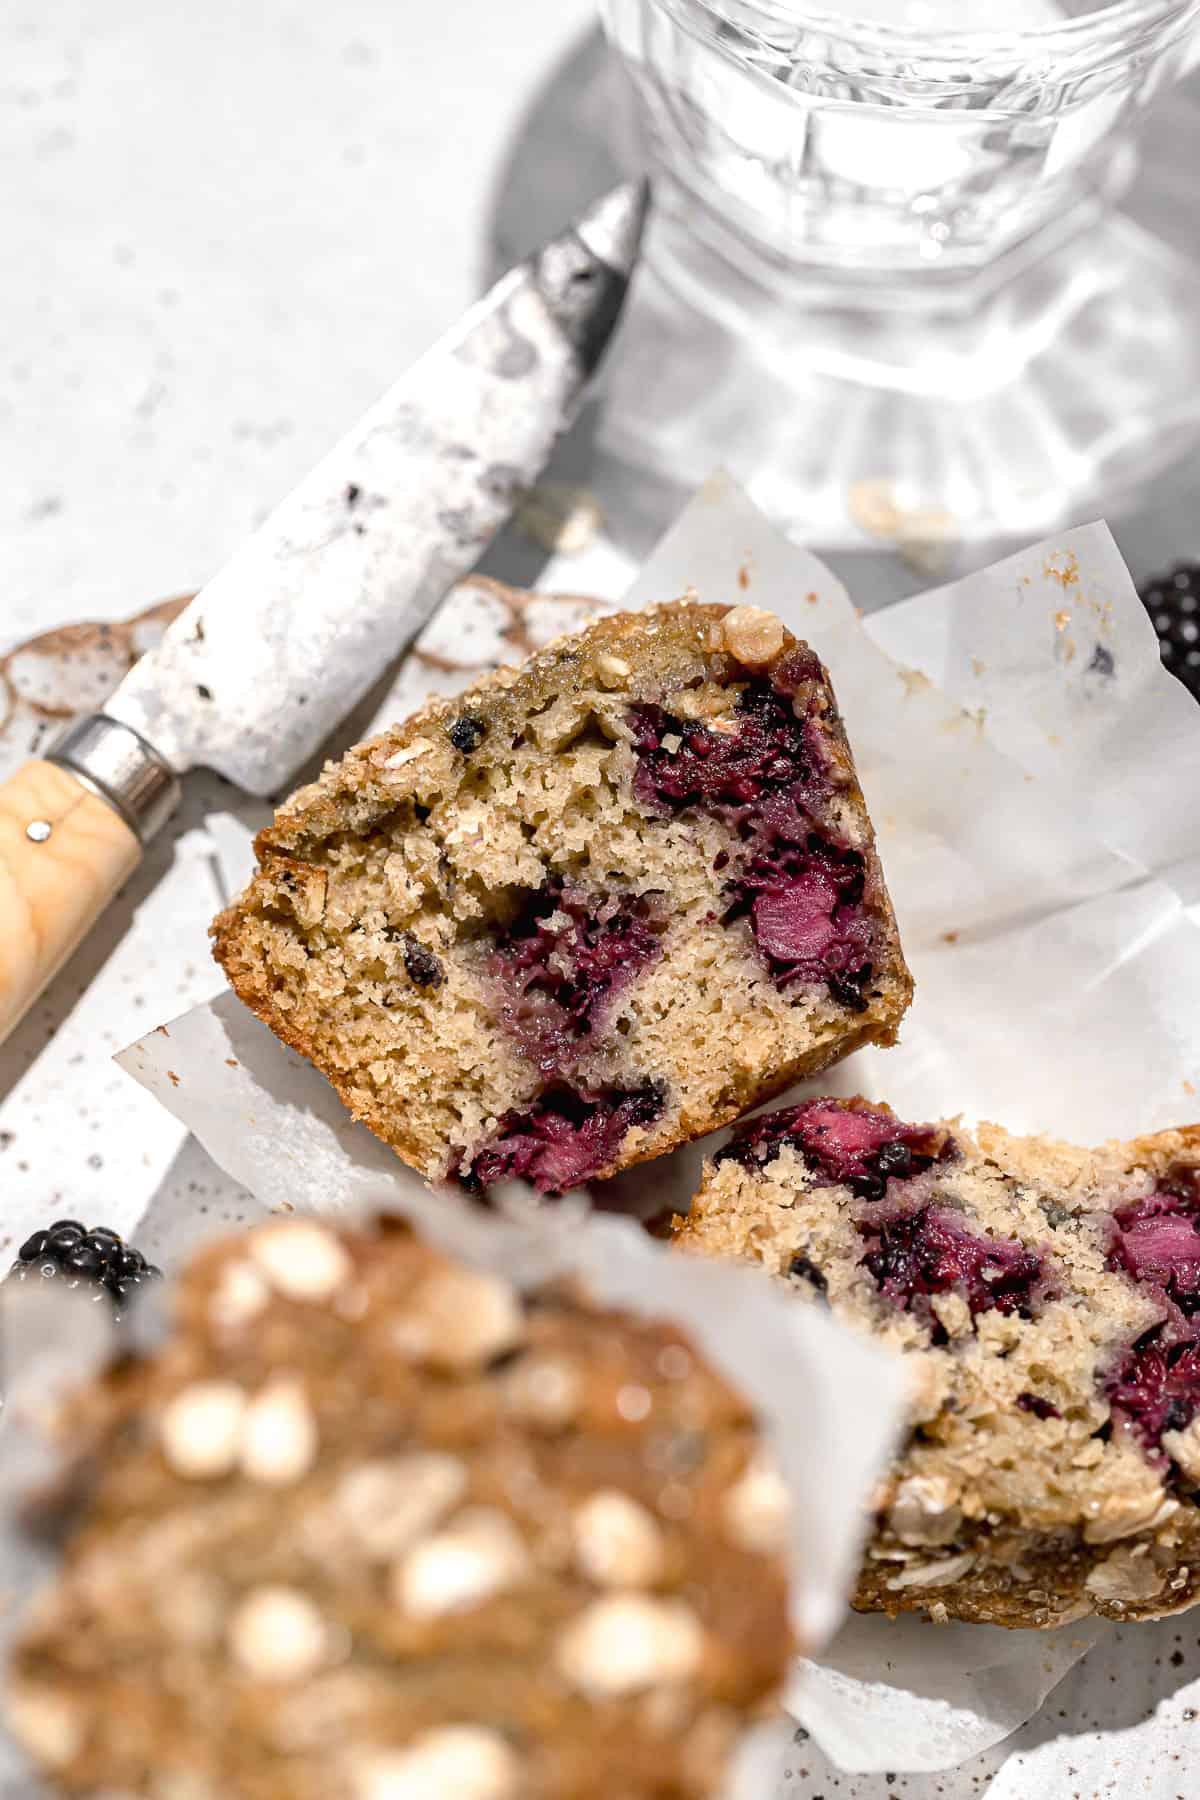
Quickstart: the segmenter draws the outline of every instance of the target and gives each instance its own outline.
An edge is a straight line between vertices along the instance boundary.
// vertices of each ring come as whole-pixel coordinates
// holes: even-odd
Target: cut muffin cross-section
[[[854,1602],[862,1610],[909,1611],[1014,1626],[1051,1626],[1094,1611],[1118,1619],[1159,1616],[1200,1600],[1200,1126],[1086,1150],[1048,1139],[1014,1137],[994,1125],[905,1124],[883,1106],[824,1098],[748,1120],[708,1165],[701,1190],[675,1231],[681,1248],[762,1263],[805,1300],[820,1302],[905,1355],[913,1374],[910,1435],[882,1491]]]
[[[679,603],[607,618],[450,701],[437,700],[385,736],[359,747],[291,799],[257,841],[258,871],[245,895],[214,924],[216,952],[240,998],[328,1077],[351,1110],[427,1178],[456,1177],[475,1190],[519,1178],[550,1194],[642,1161],[715,1128],[867,1042],[891,1043],[912,992],[870,825],[828,678],[815,655],[759,609]]]

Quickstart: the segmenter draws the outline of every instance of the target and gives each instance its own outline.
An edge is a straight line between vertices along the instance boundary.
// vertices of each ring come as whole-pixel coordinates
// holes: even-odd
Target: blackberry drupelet
[[[1181,563],[1168,574],[1156,578],[1140,589],[1140,595],[1158,634],[1162,664],[1185,685],[1195,698],[1200,699],[1200,563]]]
[[[83,1282],[107,1293],[118,1307],[129,1299],[133,1290],[145,1281],[159,1277],[162,1272],[112,1230],[101,1227],[89,1229],[77,1220],[64,1219],[34,1233],[23,1243],[10,1271],[10,1278],[24,1280],[35,1275],[45,1280],[57,1279],[72,1285]]]

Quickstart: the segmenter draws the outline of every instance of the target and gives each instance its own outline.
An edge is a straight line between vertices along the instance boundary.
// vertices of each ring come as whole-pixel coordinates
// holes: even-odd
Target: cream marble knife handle
[[[0,787],[0,1042],[9,1034],[138,865],[144,845],[172,811],[180,790],[174,774],[135,732],[98,714],[75,723],[44,760],[32,761]]]

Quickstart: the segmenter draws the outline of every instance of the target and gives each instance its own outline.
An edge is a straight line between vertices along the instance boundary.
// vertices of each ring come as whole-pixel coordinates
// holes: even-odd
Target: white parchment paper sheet
[[[1200,769],[1200,711],[1159,665],[1153,632],[1105,526],[1084,527],[934,594],[860,622],[844,590],[816,558],[784,539],[725,477],[715,477],[695,499],[630,590],[634,606],[692,591],[702,600],[742,599],[775,609],[829,664],[867,795],[918,992],[898,1049],[864,1051],[819,1080],[823,1090],[885,1098],[910,1118],[958,1113],[1089,1142],[1177,1124],[1200,1114],[1200,931],[1185,910],[1195,851],[1169,768]],[[1044,1638],[853,1619],[795,1703],[810,1730],[844,1768],[947,1768],[994,1744],[1028,1718],[1091,1638],[1086,1626]],[[403,1187],[390,1154],[348,1119],[325,1084],[227,996],[141,1041],[121,1061],[198,1135],[217,1161],[268,1204],[325,1207],[353,1203],[381,1177]],[[683,1202],[694,1189],[702,1150],[693,1145],[639,1177]]]

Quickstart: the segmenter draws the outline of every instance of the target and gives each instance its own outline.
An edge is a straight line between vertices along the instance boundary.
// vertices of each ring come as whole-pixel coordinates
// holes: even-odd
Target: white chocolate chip
[[[661,1531],[649,1510],[616,1488],[597,1492],[574,1511],[575,1559],[582,1573],[597,1586],[631,1588],[651,1586],[662,1576],[664,1561],[664,1544]]]
[[[429,1276],[409,1298],[403,1315],[395,1327],[394,1342],[404,1354],[452,1369],[466,1369],[488,1361],[520,1343],[524,1328],[524,1316],[518,1297],[509,1283],[464,1269],[448,1267]]]
[[[723,1505],[724,1523],[729,1539],[742,1550],[763,1554],[772,1554],[782,1551],[786,1543],[790,1516],[790,1506],[788,1490],[777,1468],[765,1452],[759,1451],[750,1462],[739,1480],[726,1494]]]
[[[210,1317],[217,1330],[235,1330],[249,1323],[260,1314],[269,1301],[270,1291],[261,1273],[249,1261],[235,1260],[225,1265],[213,1290],[209,1304]]]
[[[784,628],[781,621],[772,613],[751,604],[733,607],[726,615],[722,623],[722,633],[725,649],[740,663],[752,668],[765,666],[780,652],[784,642]]]
[[[334,1234],[325,1228],[308,1220],[295,1220],[261,1229],[251,1235],[248,1245],[250,1255],[275,1290],[286,1298],[301,1302],[317,1303],[330,1299],[348,1279],[352,1271],[350,1258]]]
[[[4,1699],[4,1715],[13,1735],[34,1760],[45,1767],[61,1768],[68,1764],[83,1747],[86,1735],[84,1718],[76,1707],[62,1695],[43,1687],[29,1685],[14,1679],[10,1684]]]
[[[682,747],[683,740],[677,733],[665,733],[661,739],[661,748],[669,755],[676,755]]]
[[[912,1563],[887,1581],[886,1585],[889,1590],[897,1590],[911,1587],[932,1588],[947,1586],[957,1581],[970,1570],[976,1559],[974,1551],[966,1551],[934,1563]]]
[[[502,1385],[504,1403],[508,1411],[522,1422],[550,1430],[560,1429],[570,1423],[576,1416],[582,1400],[582,1380],[578,1369],[564,1357],[550,1354],[529,1354],[518,1359],[506,1373]]]
[[[604,653],[598,657],[596,663],[597,670],[603,677],[613,680],[623,680],[631,674],[631,665],[624,659],[611,654]]]
[[[367,1463],[345,1475],[336,1490],[334,1505],[357,1541],[371,1558],[386,1560],[398,1556],[437,1524],[464,1493],[468,1478],[461,1462],[447,1454],[431,1451]]]
[[[1148,1556],[1149,1545],[1120,1545],[1089,1571],[1085,1584],[1086,1590],[1098,1599],[1116,1602],[1133,1602],[1151,1599],[1158,1595],[1165,1584],[1166,1576]]]
[[[196,1382],[178,1391],[165,1406],[160,1422],[160,1438],[163,1456],[174,1473],[191,1480],[217,1479],[230,1473],[236,1464],[247,1398],[241,1387],[226,1381]]]
[[[317,1423],[301,1383],[295,1379],[283,1378],[270,1383],[249,1405],[243,1422],[240,1453],[240,1466],[247,1477],[265,1484],[284,1485],[298,1480],[313,1466],[318,1450]]]
[[[943,1475],[910,1476],[899,1484],[887,1516],[889,1526],[902,1543],[913,1546],[944,1545],[953,1539],[962,1523],[963,1515],[957,1502],[959,1489]]]
[[[613,1596],[595,1601],[569,1626],[558,1643],[557,1660],[560,1671],[575,1688],[594,1700],[616,1698],[654,1686],[684,1682],[697,1671],[704,1651],[704,1632],[693,1614],[681,1601],[652,1599],[635,1594]]]
[[[529,1573],[530,1561],[524,1542],[509,1518],[493,1509],[478,1508],[465,1511],[438,1534],[417,1544],[393,1571],[393,1595],[400,1608],[411,1617],[425,1619],[472,1609],[520,1582]]]
[[[469,1725],[456,1725],[428,1731],[403,1750],[378,1754],[361,1763],[354,1776],[353,1800],[517,1800],[520,1770],[517,1758],[505,1740],[493,1731]]]
[[[265,1586],[251,1591],[238,1607],[229,1624],[230,1653],[241,1668],[255,1679],[284,1682],[296,1681],[314,1673],[328,1659],[329,1637],[324,1623],[314,1604],[301,1592],[281,1586]]]
[[[653,1407],[653,1398],[651,1392],[641,1384],[625,1384],[618,1390],[615,1400],[617,1413],[625,1421],[631,1423],[639,1423],[648,1417]]]

